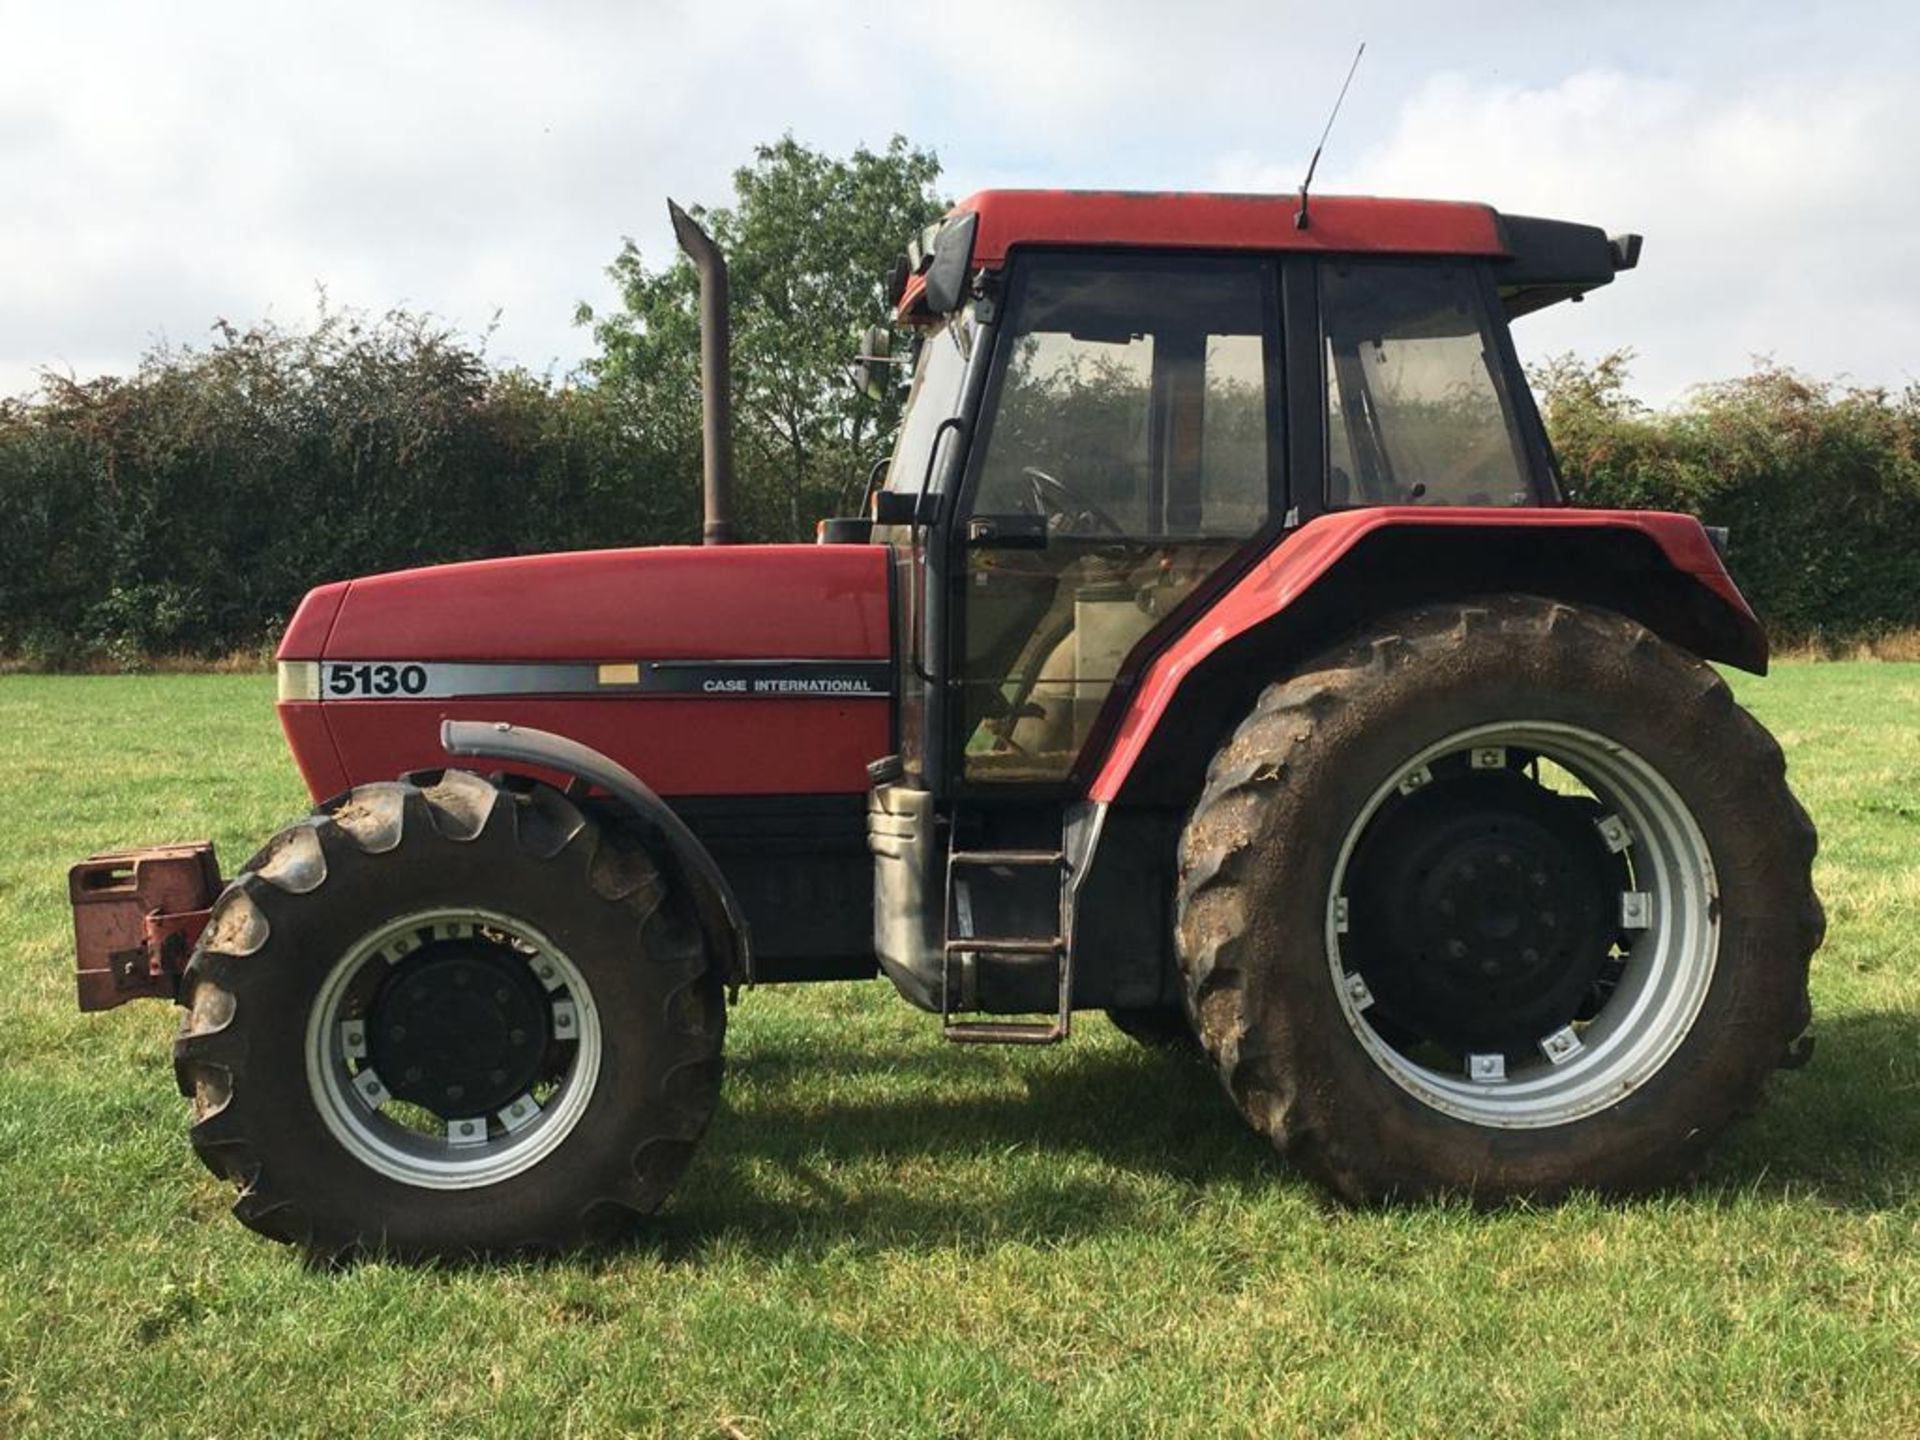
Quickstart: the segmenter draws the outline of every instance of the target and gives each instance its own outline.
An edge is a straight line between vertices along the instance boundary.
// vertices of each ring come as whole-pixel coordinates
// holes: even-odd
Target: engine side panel
[[[442,719],[504,722],[565,735],[606,755],[637,773],[661,796],[698,795],[860,794],[869,786],[865,765],[889,752],[890,707],[885,697],[842,702],[811,699],[605,698],[516,696],[441,701],[366,701],[322,703],[347,783],[355,784],[448,763],[437,738]]]

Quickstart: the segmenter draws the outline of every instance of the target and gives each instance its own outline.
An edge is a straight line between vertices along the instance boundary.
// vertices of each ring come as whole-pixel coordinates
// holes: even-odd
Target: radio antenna
[[[1298,207],[1295,218],[1296,229],[1309,229],[1309,191],[1322,151],[1343,103],[1365,49],[1365,42],[1361,41],[1312,155],[1305,177],[1298,190]]]

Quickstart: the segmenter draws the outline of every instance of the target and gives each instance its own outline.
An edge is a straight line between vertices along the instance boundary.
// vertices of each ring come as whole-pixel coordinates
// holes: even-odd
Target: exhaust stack
[[[710,546],[736,543],[732,511],[732,458],[729,350],[730,322],[728,277],[725,259],[709,234],[685,211],[669,198],[669,211],[678,244],[693,262],[699,275],[703,430],[704,508],[703,543]]]

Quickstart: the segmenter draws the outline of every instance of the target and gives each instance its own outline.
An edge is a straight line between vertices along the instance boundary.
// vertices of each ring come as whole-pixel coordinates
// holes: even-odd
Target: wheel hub
[[[519,953],[481,939],[457,939],[432,942],[397,968],[376,997],[368,1021],[368,1043],[373,1064],[394,1097],[423,1107],[444,1118],[487,1115],[528,1094],[545,1073],[549,1031],[549,999]]]
[[[1380,814],[1356,850],[1350,872],[1350,958],[1365,978],[1383,1019],[1456,1051],[1524,1056],[1544,1036],[1572,1020],[1608,960],[1617,932],[1618,895],[1626,888],[1624,868],[1595,830],[1591,803],[1552,794],[1518,772],[1464,770],[1441,776]]]

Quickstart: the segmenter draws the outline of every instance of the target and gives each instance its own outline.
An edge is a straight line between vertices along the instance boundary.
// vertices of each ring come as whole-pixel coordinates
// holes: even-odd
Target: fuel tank
[[[776,545],[609,550],[459,563],[327,584],[307,594],[280,645],[280,720],[308,788],[317,800],[358,784],[447,763],[437,744],[442,719],[499,720],[565,734],[616,758],[664,796],[862,794],[869,785],[865,765],[893,750],[893,670],[886,548],[867,545]]]

